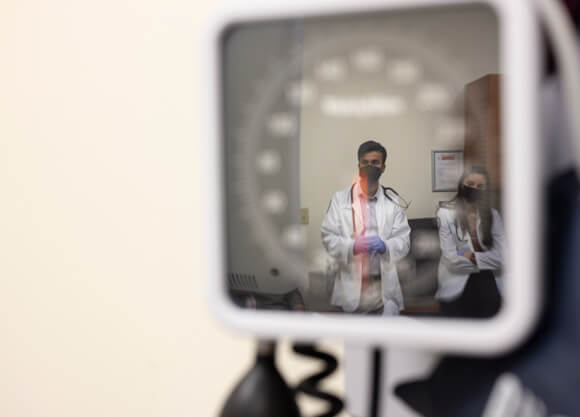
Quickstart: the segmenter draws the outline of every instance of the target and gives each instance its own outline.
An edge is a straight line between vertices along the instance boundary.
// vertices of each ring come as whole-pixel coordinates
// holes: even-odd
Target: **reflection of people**
[[[347,312],[355,312],[394,315],[403,309],[403,299],[395,264],[408,253],[410,230],[405,212],[398,203],[398,199],[379,184],[379,178],[384,171],[387,152],[383,146],[372,140],[360,145],[358,152],[359,180],[351,186],[334,194],[321,227],[323,245],[336,264],[337,271],[331,300],[332,304],[340,306]]]
[[[441,302],[442,310],[444,315],[480,318],[491,317],[497,313],[501,305],[500,295],[503,260],[504,235],[501,217],[497,211],[489,207],[489,177],[485,169],[475,167],[463,174],[460,180],[456,197],[438,210],[439,234],[442,253],[438,271],[439,286],[436,296]]]

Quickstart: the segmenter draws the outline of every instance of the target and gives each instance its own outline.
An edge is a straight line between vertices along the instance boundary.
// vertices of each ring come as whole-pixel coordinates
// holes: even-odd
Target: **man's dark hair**
[[[360,161],[361,157],[367,153],[375,151],[381,152],[383,156],[383,164],[385,163],[387,156],[387,152],[385,148],[379,143],[375,141],[366,141],[359,146],[358,153],[358,160]]]

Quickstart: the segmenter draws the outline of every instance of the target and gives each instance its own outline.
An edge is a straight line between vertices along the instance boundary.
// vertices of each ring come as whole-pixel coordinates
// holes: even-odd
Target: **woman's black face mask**
[[[380,168],[373,166],[365,166],[363,167],[359,167],[359,176],[362,178],[366,178],[369,184],[372,184],[377,183],[382,173],[381,168]]]
[[[484,199],[486,191],[464,185],[460,185],[458,196],[461,197],[466,201],[470,203],[478,203]]]

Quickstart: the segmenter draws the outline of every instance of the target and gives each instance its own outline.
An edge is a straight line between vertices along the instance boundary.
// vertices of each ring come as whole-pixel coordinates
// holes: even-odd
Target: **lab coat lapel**
[[[376,214],[377,216],[377,223],[379,230],[379,236],[385,240],[384,232],[386,229],[390,230],[391,226],[387,222],[392,220],[392,205],[387,203],[389,201],[384,195],[382,187],[380,187],[376,197],[378,197]]]
[[[481,217],[479,213],[478,212],[476,223],[476,228],[478,236],[478,242],[482,249],[487,250],[488,250],[488,248],[483,242],[483,235],[482,230]]]
[[[344,205],[342,209],[343,222],[348,228],[347,232],[348,232],[351,237],[354,237],[353,216],[353,212],[354,208],[353,204],[349,202],[349,203]]]
[[[351,213],[351,236],[355,237],[363,232],[366,227],[366,219],[368,206],[368,202],[365,198],[361,198],[360,196],[362,192],[358,183],[353,186],[352,192]]]

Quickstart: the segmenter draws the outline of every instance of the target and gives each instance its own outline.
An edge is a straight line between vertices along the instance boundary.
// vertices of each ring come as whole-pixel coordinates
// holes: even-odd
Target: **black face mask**
[[[362,178],[366,178],[369,184],[373,184],[377,183],[382,173],[381,169],[377,167],[371,166],[366,166],[362,167],[359,167],[359,176]]]
[[[462,198],[469,203],[477,203],[481,201],[484,197],[486,191],[475,188],[464,185],[460,186],[458,195]]]

